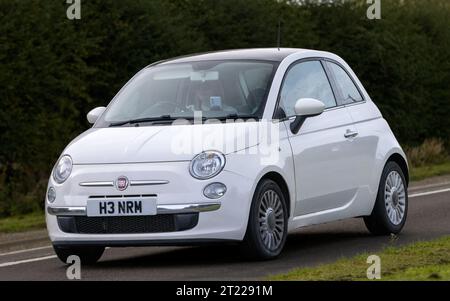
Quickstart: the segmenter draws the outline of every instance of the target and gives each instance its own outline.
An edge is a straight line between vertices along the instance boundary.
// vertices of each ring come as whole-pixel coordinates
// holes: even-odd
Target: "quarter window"
[[[342,95],[341,94],[342,99],[341,100],[342,104],[347,104],[356,102],[363,101],[363,98],[360,93],[353,81],[345,70],[341,67],[335,63],[327,62],[329,68],[333,74],[337,85]]]
[[[335,107],[336,105],[336,101],[326,74],[320,61],[308,61],[306,62],[299,63],[290,69],[284,81],[280,98],[280,106],[284,111],[287,117],[293,116],[295,115],[294,106],[298,99],[305,98],[313,98],[321,101],[325,104],[326,108]]]

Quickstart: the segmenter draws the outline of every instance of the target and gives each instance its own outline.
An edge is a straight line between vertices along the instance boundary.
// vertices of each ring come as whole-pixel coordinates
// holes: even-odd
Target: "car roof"
[[[197,61],[226,60],[253,60],[272,61],[281,62],[285,58],[290,55],[294,53],[303,52],[307,51],[306,49],[284,48],[257,48],[253,49],[243,49],[227,50],[210,52],[193,54],[161,61],[155,63],[150,66],[161,65],[177,63],[183,63]]]

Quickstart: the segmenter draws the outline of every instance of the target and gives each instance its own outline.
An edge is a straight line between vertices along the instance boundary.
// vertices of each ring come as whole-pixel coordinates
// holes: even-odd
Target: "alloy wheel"
[[[280,196],[273,190],[267,190],[262,196],[260,205],[259,210],[259,223],[261,239],[265,247],[270,250],[276,250],[281,244],[283,239],[284,231],[284,214],[282,202]]]
[[[391,171],[388,175],[386,179],[385,186],[385,193],[384,195],[386,211],[389,219],[394,225],[399,225],[402,221],[404,217],[406,208],[406,193],[402,178],[397,171]]]

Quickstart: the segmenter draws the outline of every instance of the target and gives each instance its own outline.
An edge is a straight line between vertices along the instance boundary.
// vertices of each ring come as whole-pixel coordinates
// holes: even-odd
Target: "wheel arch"
[[[398,164],[402,170],[403,174],[404,174],[407,186],[409,186],[409,171],[408,164],[405,158],[399,153],[394,153],[389,156],[390,157],[386,160],[385,167],[388,162],[394,162]]]
[[[289,217],[291,214],[291,200],[290,193],[288,185],[283,176],[279,173],[275,171],[270,171],[266,173],[259,179],[257,186],[262,181],[266,179],[268,179],[274,181],[280,188],[283,193],[284,197],[286,201],[286,205]]]
[[[373,185],[371,191],[372,196],[368,204],[368,208],[371,210],[362,215],[370,215],[373,210],[381,183],[381,179],[383,171],[389,162],[394,162],[398,164],[402,171],[405,177],[406,182],[406,186],[408,187],[410,178],[409,173],[409,169],[407,160],[406,156],[400,146],[398,146],[391,149],[385,153],[385,155],[377,160],[377,164],[375,165],[375,169],[373,181]]]

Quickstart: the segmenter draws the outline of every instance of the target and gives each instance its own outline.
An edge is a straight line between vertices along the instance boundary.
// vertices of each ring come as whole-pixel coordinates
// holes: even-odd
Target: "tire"
[[[408,208],[408,197],[407,186],[404,173],[398,164],[394,162],[388,162],[385,167],[382,174],[379,187],[376,201],[372,212],[370,216],[364,217],[364,221],[367,228],[373,235],[381,235],[398,234],[404,226],[407,218]]]
[[[62,247],[53,245],[53,247],[55,252],[57,256],[63,263],[67,264],[67,258],[72,255],[78,256],[80,258],[81,264],[90,265],[96,263],[101,257],[105,249],[104,247]]]
[[[285,198],[279,186],[272,180],[265,179],[260,182],[257,187],[253,197],[249,215],[249,219],[246,233],[241,247],[245,255],[251,259],[266,260],[276,258],[281,252],[284,246],[287,237],[288,215]]]

